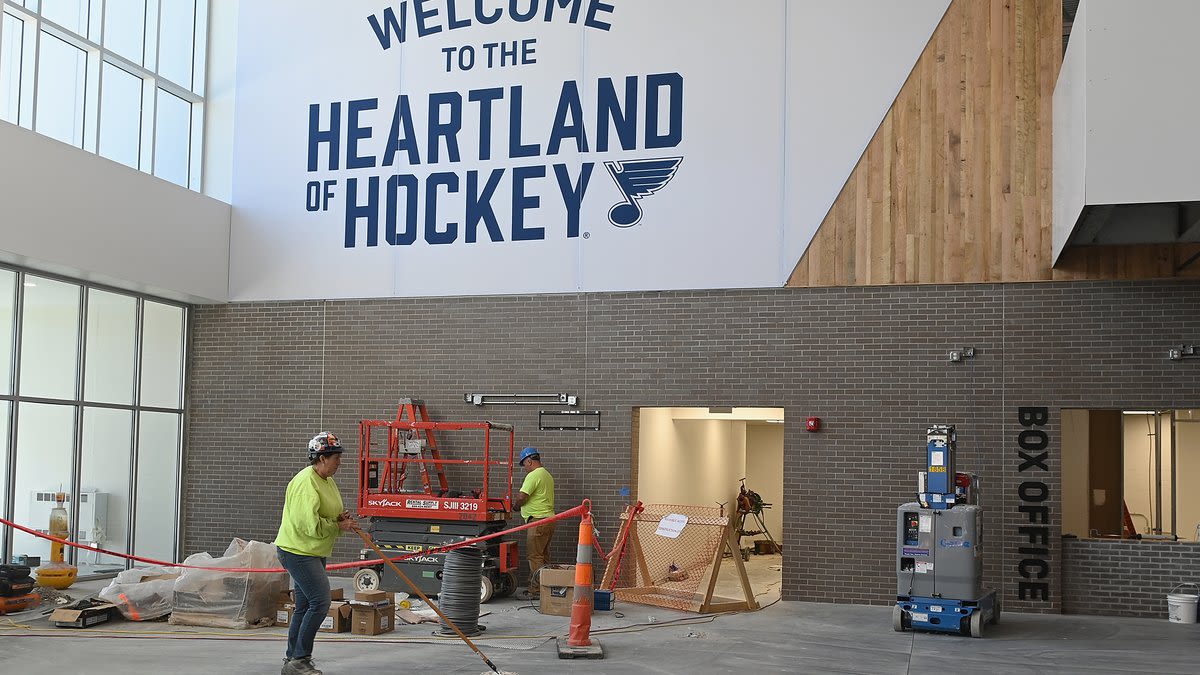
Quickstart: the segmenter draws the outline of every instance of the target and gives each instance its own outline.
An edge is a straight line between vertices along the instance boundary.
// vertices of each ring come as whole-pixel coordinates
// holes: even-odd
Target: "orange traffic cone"
[[[579,528],[575,577],[575,584],[569,633],[565,643],[562,637],[558,638],[558,648],[559,658],[603,658],[604,654],[601,645],[590,638],[591,617],[594,606],[592,552],[594,543],[593,538],[593,527],[590,512],[590,500],[584,500],[584,509]]]

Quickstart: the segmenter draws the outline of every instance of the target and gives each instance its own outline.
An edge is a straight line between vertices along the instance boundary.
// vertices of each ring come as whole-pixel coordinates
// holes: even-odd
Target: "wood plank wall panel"
[[[787,283],[793,287],[1060,280],[1200,277],[1200,261],[1179,272],[1179,267],[1200,249],[1196,244],[1073,248],[1052,270],[1052,98],[1062,58],[1062,13],[1060,0],[953,0],[917,64]]]

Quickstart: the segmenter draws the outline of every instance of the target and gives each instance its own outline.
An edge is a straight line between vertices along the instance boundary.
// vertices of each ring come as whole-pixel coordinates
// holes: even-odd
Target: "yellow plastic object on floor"
[[[52,509],[49,524],[49,532],[52,536],[65,540],[70,534],[69,515],[64,505],[67,495],[63,492],[55,493],[56,506]],[[64,563],[64,544],[56,541],[52,541],[50,559],[52,563]]]
[[[75,582],[79,570],[76,566],[59,563],[51,563],[37,568],[35,572],[38,585],[61,590],[69,587]]]

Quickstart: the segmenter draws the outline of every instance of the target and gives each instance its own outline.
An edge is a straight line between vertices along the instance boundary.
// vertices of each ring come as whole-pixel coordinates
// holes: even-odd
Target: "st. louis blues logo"
[[[613,206],[608,215],[610,222],[617,227],[630,227],[637,224],[643,218],[643,211],[639,203],[640,198],[659,192],[674,176],[683,160],[682,156],[655,159],[620,161],[606,161],[605,165],[625,200]]]

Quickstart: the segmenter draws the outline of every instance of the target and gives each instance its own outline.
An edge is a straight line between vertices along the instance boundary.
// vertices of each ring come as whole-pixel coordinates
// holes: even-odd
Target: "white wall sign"
[[[688,522],[688,516],[681,514],[668,514],[661,519],[655,534],[669,538],[677,538]]]
[[[777,286],[814,233],[785,236],[787,175],[798,161],[841,187],[948,2],[921,0],[886,25],[877,18],[887,0],[722,2],[709,0],[382,0],[355,3],[352,9],[315,0],[241,2],[230,283],[234,300],[595,291]],[[808,128],[804,111],[788,105],[806,80],[793,70],[791,38],[828,19],[831,5],[855,20],[838,23],[846,50],[869,53],[854,62],[880,64],[880,74],[857,79],[849,95],[829,100],[827,91],[799,92],[800,107],[864,109],[847,128]],[[822,157],[786,157],[797,146],[784,140],[788,132],[830,137],[833,151]],[[848,61],[832,54],[799,67],[837,72]],[[859,33],[863,26],[894,37],[881,52]]]

